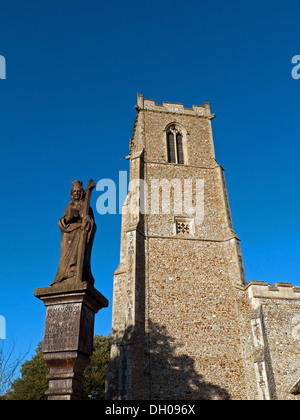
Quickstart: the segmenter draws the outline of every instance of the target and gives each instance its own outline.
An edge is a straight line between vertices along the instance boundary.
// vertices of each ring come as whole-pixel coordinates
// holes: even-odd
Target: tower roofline
[[[155,102],[155,100],[149,99],[144,98],[144,95],[139,93],[137,96],[137,107],[136,105],[137,110],[144,110],[158,112],[171,113],[194,116],[199,117],[205,117],[211,119],[215,118],[215,114],[211,114],[210,103],[205,101],[203,105],[193,105],[192,108],[185,108],[182,103],[177,103],[165,101],[160,105]]]

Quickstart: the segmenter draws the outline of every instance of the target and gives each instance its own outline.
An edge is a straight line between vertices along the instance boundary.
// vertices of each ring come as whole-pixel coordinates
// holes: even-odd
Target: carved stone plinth
[[[82,391],[83,373],[90,361],[90,357],[93,352],[94,318],[96,313],[102,308],[108,306],[108,300],[89,283],[82,283],[72,284],[62,283],[46,288],[36,289],[34,295],[43,301],[47,309],[43,348],[44,358],[50,370],[48,377],[49,381],[49,388],[46,394],[49,400],[77,400],[82,398],[83,393]]]

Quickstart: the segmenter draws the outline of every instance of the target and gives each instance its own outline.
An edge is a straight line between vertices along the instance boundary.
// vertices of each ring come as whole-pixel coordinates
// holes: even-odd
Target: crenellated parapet
[[[279,282],[275,283],[275,285],[271,285],[266,282],[262,281],[252,281],[248,283],[246,289],[251,299],[261,299],[259,298],[268,299],[275,299],[296,300],[300,300],[300,287],[294,287],[291,283]]]

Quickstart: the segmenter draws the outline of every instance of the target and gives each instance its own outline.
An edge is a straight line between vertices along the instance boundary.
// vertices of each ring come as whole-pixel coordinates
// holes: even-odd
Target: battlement
[[[250,298],[255,299],[257,298],[272,299],[300,300],[300,287],[295,287],[290,283],[277,282],[275,285],[270,285],[266,282],[262,281],[250,281],[246,288],[248,292]]]
[[[212,119],[215,117],[215,114],[211,114],[210,108],[210,104],[206,101],[202,106],[194,104],[192,108],[184,108],[184,105],[181,103],[163,102],[163,104],[161,105],[155,103],[155,100],[147,99],[144,98],[143,94],[138,94],[137,103],[137,109],[142,110],[140,109],[160,112],[181,114],[195,116],[200,117],[204,117]]]

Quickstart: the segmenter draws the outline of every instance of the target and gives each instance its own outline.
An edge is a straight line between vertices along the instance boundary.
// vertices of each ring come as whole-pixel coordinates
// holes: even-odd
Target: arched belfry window
[[[184,164],[184,160],[183,139],[183,135],[181,131],[179,130],[177,126],[173,125],[171,125],[167,130],[167,145],[168,161],[169,163],[173,163]]]

